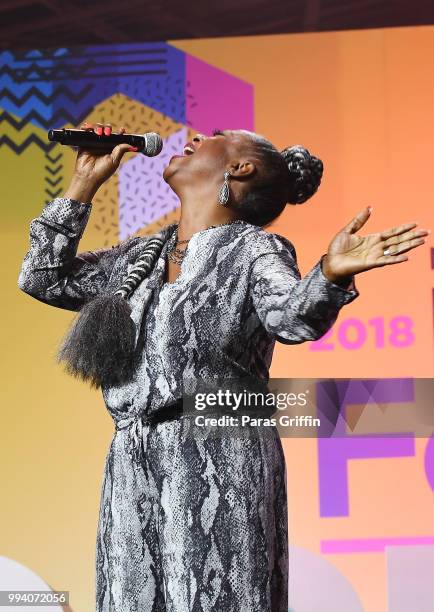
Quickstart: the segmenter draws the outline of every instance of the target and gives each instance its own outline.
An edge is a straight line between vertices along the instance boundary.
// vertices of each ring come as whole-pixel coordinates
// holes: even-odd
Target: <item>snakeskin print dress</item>
[[[136,346],[141,359],[129,383],[102,389],[105,404],[114,422],[115,430],[105,462],[96,543],[96,612],[287,612],[289,568],[285,458],[277,429],[252,427],[246,436],[210,436],[186,417],[150,424],[146,419],[180,397],[196,380],[235,379],[247,376],[267,381],[275,342],[295,344],[320,338],[334,323],[342,306],[359,296],[353,277],[347,288],[330,282],[322,273],[321,258],[302,280],[298,269],[295,248],[288,239],[246,222],[206,229],[192,235],[178,278],[172,283],[165,283],[167,241],[176,226],[164,227],[165,245],[152,271],[129,298],[137,331]],[[54,198],[30,224],[30,248],[23,260],[18,283],[21,290],[49,305],[78,312],[87,299],[118,289],[148,240],[135,236],[112,248],[76,253],[93,205],[64,198]]]

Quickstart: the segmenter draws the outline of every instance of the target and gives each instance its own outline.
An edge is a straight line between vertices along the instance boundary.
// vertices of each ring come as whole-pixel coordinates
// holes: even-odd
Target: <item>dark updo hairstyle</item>
[[[260,226],[268,225],[280,215],[287,204],[301,204],[305,202],[317,191],[320,184],[323,172],[323,164],[321,160],[311,154],[307,149],[300,145],[289,146],[280,152],[273,144],[261,136],[253,134],[252,142],[253,150],[260,162],[258,173],[254,178],[249,190],[241,202],[235,206],[242,219],[253,224]]]

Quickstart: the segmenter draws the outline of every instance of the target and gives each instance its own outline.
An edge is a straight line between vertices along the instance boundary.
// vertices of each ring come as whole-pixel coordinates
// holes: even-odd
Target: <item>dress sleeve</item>
[[[76,311],[80,309],[86,301],[103,292],[108,281],[113,264],[119,253],[121,245],[94,251],[89,251],[77,254],[78,245],[88,221],[93,204],[80,202],[72,199],[59,197],[47,203],[40,216],[30,222],[30,247],[23,260],[18,279],[18,287],[24,292],[40,301],[59,308]]]
[[[298,268],[295,249],[292,244],[287,241],[291,246],[282,248],[275,252],[261,254],[253,261],[250,277],[250,290],[254,308],[264,328],[279,341],[286,344],[295,344],[319,339],[330,329],[336,320],[342,306],[351,302],[360,294],[355,285],[354,276],[350,276],[342,285],[331,282],[323,273],[322,266],[323,255],[307,275],[302,279]]]

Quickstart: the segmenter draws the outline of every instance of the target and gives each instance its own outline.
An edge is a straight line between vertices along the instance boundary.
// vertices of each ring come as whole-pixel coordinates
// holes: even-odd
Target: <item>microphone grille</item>
[[[161,137],[158,133],[151,133],[144,134],[146,141],[146,154],[149,156],[155,156],[159,154],[162,150],[163,146],[163,141]]]

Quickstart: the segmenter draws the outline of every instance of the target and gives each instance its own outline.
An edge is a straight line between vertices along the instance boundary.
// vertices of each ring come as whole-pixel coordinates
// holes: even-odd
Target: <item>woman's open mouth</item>
[[[195,150],[192,144],[191,143],[187,143],[184,147],[182,155],[175,155],[170,158],[170,162],[173,159],[186,157],[194,154]]]

